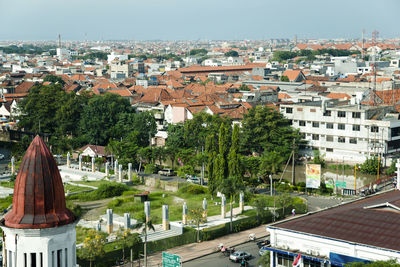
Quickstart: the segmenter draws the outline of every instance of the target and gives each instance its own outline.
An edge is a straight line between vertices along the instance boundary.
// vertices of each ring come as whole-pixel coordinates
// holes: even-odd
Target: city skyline
[[[3,11],[0,23],[6,26],[0,35],[0,40],[56,40],[59,33],[66,40],[230,40],[256,40],[286,38],[293,39],[296,34],[298,39],[332,39],[341,38],[346,39],[361,38],[361,31],[365,29],[365,37],[370,38],[372,30],[379,30],[381,38],[395,38],[400,36],[396,21],[396,11],[400,9],[400,2],[392,0],[382,2],[372,1],[335,1],[335,4],[322,4],[315,0],[299,2],[293,0],[275,1],[248,0],[245,4],[237,0],[215,2],[208,0],[200,2],[188,3],[182,0],[171,0],[167,1],[153,0],[143,2],[120,0],[114,1],[112,5],[103,0],[71,1],[57,1],[41,0],[33,2],[25,0],[14,2],[1,2],[0,7]]]

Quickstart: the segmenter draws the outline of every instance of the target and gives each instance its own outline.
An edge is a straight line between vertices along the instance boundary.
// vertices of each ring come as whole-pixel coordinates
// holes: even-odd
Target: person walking
[[[292,211],[292,215],[295,216],[295,209],[293,207]]]

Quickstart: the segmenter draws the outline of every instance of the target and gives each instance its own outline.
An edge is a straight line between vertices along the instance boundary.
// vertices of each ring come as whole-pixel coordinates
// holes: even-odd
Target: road
[[[215,266],[216,267],[226,267],[230,266],[235,267],[239,267],[241,263],[235,263],[230,261],[228,256],[225,256],[221,253],[216,253],[188,262],[186,262],[182,265],[185,267],[202,267],[206,266],[211,267]],[[259,249],[256,244],[256,242],[248,242],[238,246],[236,246],[236,251],[241,250],[252,254],[252,258],[249,262],[248,260],[249,266],[258,266],[257,263],[260,257],[258,253]]]

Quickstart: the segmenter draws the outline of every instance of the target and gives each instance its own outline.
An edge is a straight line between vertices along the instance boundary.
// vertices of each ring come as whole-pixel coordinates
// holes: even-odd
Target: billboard
[[[318,164],[306,164],[306,188],[314,188],[318,189],[320,187],[321,171],[321,166]]]

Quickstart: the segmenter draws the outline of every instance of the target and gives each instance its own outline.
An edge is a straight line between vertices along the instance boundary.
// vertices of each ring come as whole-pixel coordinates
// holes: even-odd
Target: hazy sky
[[[331,1],[313,0],[177,0],[0,0],[0,40],[55,40],[59,32],[64,40],[84,40],[86,32],[88,40],[114,39],[147,40],[159,39],[166,40],[188,40],[207,39],[212,40],[235,39],[252,39],[293,38],[296,33],[299,38],[350,38],[360,36],[364,27],[369,38],[374,29],[378,30],[381,37],[400,37],[400,22],[399,18],[400,0],[335,0]]]

